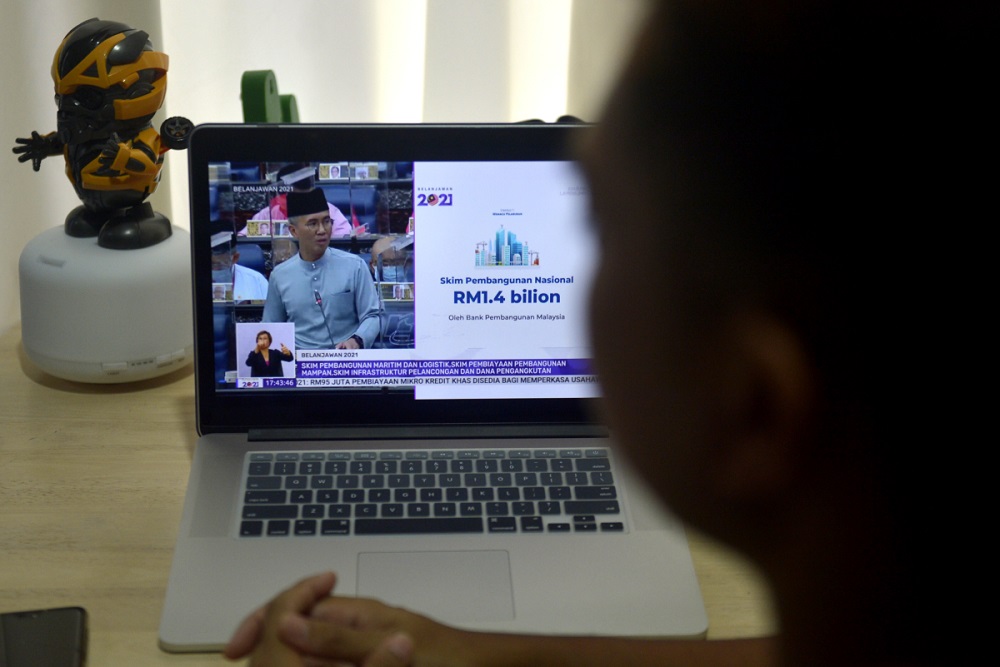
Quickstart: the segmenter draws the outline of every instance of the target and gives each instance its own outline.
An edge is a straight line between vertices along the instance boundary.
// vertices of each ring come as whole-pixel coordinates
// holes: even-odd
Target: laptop
[[[529,633],[697,637],[708,626],[683,527],[663,510],[617,455],[609,432],[595,418],[600,389],[590,359],[585,304],[597,249],[588,228],[587,186],[571,159],[573,147],[589,129],[583,125],[512,124],[508,125],[205,125],[193,131],[189,151],[196,363],[197,442],[159,632],[161,648],[173,652],[218,650],[246,615],[298,579],[324,570],[338,573],[337,595],[376,597],[467,629]],[[287,214],[304,221],[313,237],[294,238]],[[323,255],[306,258],[318,246]]]

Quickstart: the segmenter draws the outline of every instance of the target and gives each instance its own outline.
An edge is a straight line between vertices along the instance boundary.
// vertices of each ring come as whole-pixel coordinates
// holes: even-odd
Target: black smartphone
[[[0,613],[0,667],[81,667],[86,664],[87,641],[87,612],[79,606],[19,612]]]

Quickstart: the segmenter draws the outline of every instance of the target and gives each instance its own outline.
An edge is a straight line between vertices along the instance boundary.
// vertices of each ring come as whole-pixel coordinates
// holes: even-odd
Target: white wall
[[[613,76],[643,5],[643,0],[283,0],[1,0],[0,36],[6,57],[0,60],[0,134],[12,147],[14,138],[56,128],[49,67],[55,50],[70,27],[91,16],[121,21],[150,32],[155,46],[170,55],[167,101],[158,118],[180,114],[196,122],[241,122],[240,77],[245,70],[270,69],[276,72],[279,92],[295,94],[302,122],[503,122],[535,117],[550,121],[566,112],[594,120],[608,80]],[[48,158],[38,174],[9,155],[0,161],[0,186],[5,204],[5,241],[0,247],[0,332],[20,320],[16,261],[25,243],[42,229],[61,224],[67,212],[79,203],[64,175],[60,158]],[[182,153],[172,152],[152,204],[181,227],[187,228],[186,164]]]

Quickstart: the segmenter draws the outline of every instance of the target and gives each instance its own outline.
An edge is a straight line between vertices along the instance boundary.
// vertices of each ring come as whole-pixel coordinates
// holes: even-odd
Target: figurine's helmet
[[[124,24],[95,18],[81,23],[69,32],[57,50],[52,64],[52,76],[55,84],[60,139],[67,144],[107,138],[112,131],[123,132],[143,128],[164,101],[168,55],[153,50],[147,33]]]

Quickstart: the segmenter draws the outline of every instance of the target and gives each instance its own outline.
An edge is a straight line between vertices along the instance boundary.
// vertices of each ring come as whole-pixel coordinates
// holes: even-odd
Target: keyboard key
[[[308,487],[308,477],[304,476],[289,476],[284,478],[284,488],[289,489],[302,489]]]
[[[434,487],[436,484],[436,475],[430,474],[413,475],[413,486],[419,488],[425,488]]]
[[[318,475],[310,477],[310,487],[314,489],[328,489],[333,487],[333,477],[330,475]]]
[[[458,487],[462,485],[462,477],[458,474],[441,474],[439,477],[439,485],[443,487]]]
[[[298,514],[298,507],[293,505],[278,505],[276,506],[264,505],[262,506],[244,506],[242,514],[242,519],[290,519],[297,518]]]
[[[521,531],[527,533],[543,532],[544,525],[540,516],[520,516]]]
[[[358,488],[360,484],[360,478],[356,475],[340,475],[336,477],[337,488],[344,489]]]
[[[600,524],[600,529],[605,532],[624,532],[624,524],[621,522],[604,522]]]
[[[268,462],[252,462],[249,467],[249,475],[264,476],[271,474],[271,464]]]
[[[488,516],[505,516],[509,514],[509,504],[506,502],[488,502],[486,505],[486,512]]]
[[[538,486],[538,477],[537,473],[517,473],[514,477],[515,483],[519,486]]]
[[[424,488],[420,489],[419,496],[421,502],[438,502],[443,500],[443,490],[439,488]]]
[[[443,502],[434,503],[433,508],[434,516],[441,517],[452,517],[457,515],[457,506],[455,503]]]
[[[430,504],[426,503],[409,503],[406,508],[408,517],[426,517],[430,516]]]
[[[459,509],[460,514],[464,517],[477,516],[481,516],[483,512],[483,507],[482,503],[474,502],[466,502],[460,504]]]
[[[606,471],[610,470],[610,460],[606,458],[585,458],[576,460],[576,470],[581,471]]]
[[[480,533],[484,532],[483,522],[481,518],[459,518],[414,518],[392,519],[359,519],[354,522],[355,534],[361,535],[382,534],[412,534],[435,533]]]
[[[247,489],[256,490],[280,489],[282,485],[282,477],[249,477],[247,483]]]
[[[489,532],[516,532],[516,519],[513,517],[502,517],[490,516],[487,521]]]
[[[525,502],[514,502],[512,505],[512,510],[514,515],[518,516],[535,515],[535,504],[532,502]]]
[[[286,536],[291,534],[291,525],[290,521],[284,520],[277,520],[268,522],[267,534],[270,536]]]
[[[335,490],[319,490],[316,498],[317,502],[327,504],[339,502],[339,491]]]
[[[608,501],[566,501],[564,504],[565,513],[570,515],[593,514],[616,514],[620,513],[620,507],[618,502],[613,499]]]
[[[396,489],[394,492],[393,498],[395,502],[407,503],[416,501],[417,497],[415,489]]]
[[[294,526],[295,535],[315,535],[317,530],[317,522],[314,520],[297,520]]]
[[[500,462],[495,459],[483,459],[475,462],[475,470],[479,473],[494,473],[499,471],[500,467]]]
[[[612,472],[590,472],[592,485],[610,485],[614,484]]]
[[[390,475],[388,478],[388,486],[391,488],[407,488],[412,486],[411,476],[408,474],[400,474],[398,475]]]
[[[349,533],[350,522],[346,520],[323,520],[320,529],[322,535],[345,535]]]
[[[520,500],[520,489],[516,487],[503,487],[498,489],[497,490],[497,498],[500,500],[508,500],[506,501]]]
[[[247,505],[261,504],[284,504],[287,500],[287,491],[246,491],[244,501]]]
[[[252,537],[261,536],[263,533],[263,529],[264,521],[242,521],[240,529],[240,536],[245,537]]]
[[[363,503],[355,506],[354,511],[354,517],[374,517],[378,516],[378,505],[370,503]]]
[[[362,477],[362,487],[367,489],[380,488],[385,486],[385,476],[380,474],[369,474]]]
[[[583,486],[575,488],[575,495],[578,500],[615,499],[617,496],[616,488],[613,486]]]
[[[328,475],[341,475],[346,473],[347,469],[347,464],[343,461],[329,461],[324,464],[324,473]]]
[[[563,500],[571,498],[571,488],[564,486],[554,486],[549,488],[549,496],[550,500]]]

